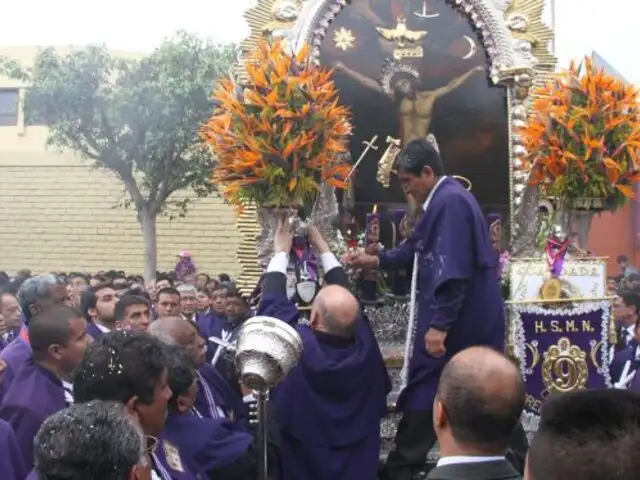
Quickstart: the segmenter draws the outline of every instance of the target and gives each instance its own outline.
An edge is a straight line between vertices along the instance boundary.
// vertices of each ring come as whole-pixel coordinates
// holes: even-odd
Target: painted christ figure
[[[433,90],[419,90],[419,80],[409,73],[401,72],[395,75],[391,82],[392,92],[386,92],[379,82],[348,67],[339,61],[335,66],[336,70],[341,71],[365,87],[386,95],[393,99],[400,99],[399,109],[400,125],[400,136],[403,146],[416,139],[426,139],[429,133],[433,115],[433,111],[436,101],[454,91],[462,85],[475,73],[484,71],[484,66],[476,66],[465,73],[451,80],[448,84]]]

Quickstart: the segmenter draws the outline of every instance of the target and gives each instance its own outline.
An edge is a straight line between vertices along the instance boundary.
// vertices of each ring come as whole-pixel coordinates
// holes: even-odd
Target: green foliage
[[[171,194],[189,187],[199,196],[208,195],[215,188],[210,179],[214,158],[210,151],[202,146],[198,132],[214,110],[209,91],[218,78],[228,74],[237,57],[237,50],[233,45],[218,46],[201,40],[184,32],[180,32],[160,45],[150,56],[131,59],[113,57],[105,48],[92,46],[63,55],[50,48],[40,51],[30,69],[23,69],[17,62],[6,58],[0,59],[0,74],[28,82],[30,86],[25,103],[25,117],[42,119],[49,127],[48,145],[60,149],[72,150],[95,166],[115,174],[123,183],[127,196],[121,206],[133,205],[138,212],[154,217],[172,206],[180,214],[184,214],[189,201],[171,199]]]

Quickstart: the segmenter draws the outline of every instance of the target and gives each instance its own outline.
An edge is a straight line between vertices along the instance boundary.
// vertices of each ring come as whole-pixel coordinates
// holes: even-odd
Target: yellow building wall
[[[141,274],[143,270],[143,240],[134,210],[113,207],[123,196],[122,184],[108,172],[92,169],[90,164],[69,153],[49,152],[45,147],[46,127],[24,126],[21,117],[17,126],[0,126],[0,269],[12,272],[26,267],[35,272],[75,270],[89,272],[112,269],[124,270],[129,274]],[[158,217],[158,269],[162,271],[173,269],[178,251],[186,249],[191,252],[199,271],[216,274],[225,272],[235,276],[240,270],[236,258],[236,250],[240,241],[233,210],[215,196],[204,199],[195,199],[186,218],[173,220]],[[0,49],[0,54],[27,62],[36,52],[35,48]],[[0,89],[18,87],[14,80],[0,79]]]

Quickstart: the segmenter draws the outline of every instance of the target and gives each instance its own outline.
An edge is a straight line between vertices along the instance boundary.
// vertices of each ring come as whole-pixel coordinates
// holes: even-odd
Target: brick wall
[[[45,154],[49,161],[25,162],[9,161],[9,155],[0,151],[0,269],[12,271],[22,268],[30,268],[35,271],[64,271],[77,270],[91,272],[108,269],[119,269],[134,273],[143,272],[143,241],[134,211],[111,207],[123,196],[120,182],[105,172],[90,169],[84,162],[53,154]],[[240,270],[236,260],[236,249],[240,238],[235,226],[235,217],[232,210],[216,197],[195,200],[186,218],[170,221],[164,218],[158,220],[158,269],[163,270],[171,269],[175,263],[178,250],[189,249],[199,269],[204,272],[237,274]]]
[[[61,154],[49,151],[45,147],[47,128],[39,126],[25,126],[22,105],[19,105],[16,125],[0,126],[0,268],[12,272],[22,268],[29,268],[36,272],[77,270],[92,272],[108,269],[118,269],[133,273],[143,273],[143,241],[134,211],[112,208],[122,197],[122,184],[107,172],[90,169],[90,165],[68,153]],[[233,211],[214,196],[204,199],[196,199],[186,218],[170,221],[165,218],[158,218],[158,270],[169,270],[175,265],[177,253],[182,249],[190,250],[199,269],[204,272],[238,274],[240,270],[236,260],[236,250],[240,240]],[[37,51],[38,47],[0,47],[0,55],[19,60],[27,67]],[[22,103],[26,86],[15,80],[0,77],[0,89],[20,89]],[[137,58],[139,53],[111,52],[118,57]],[[71,47],[59,47],[58,52],[65,53]]]

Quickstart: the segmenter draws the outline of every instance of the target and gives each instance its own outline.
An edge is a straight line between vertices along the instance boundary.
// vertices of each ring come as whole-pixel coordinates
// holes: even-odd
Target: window
[[[16,126],[18,122],[19,90],[17,89],[0,89],[0,126]]]

